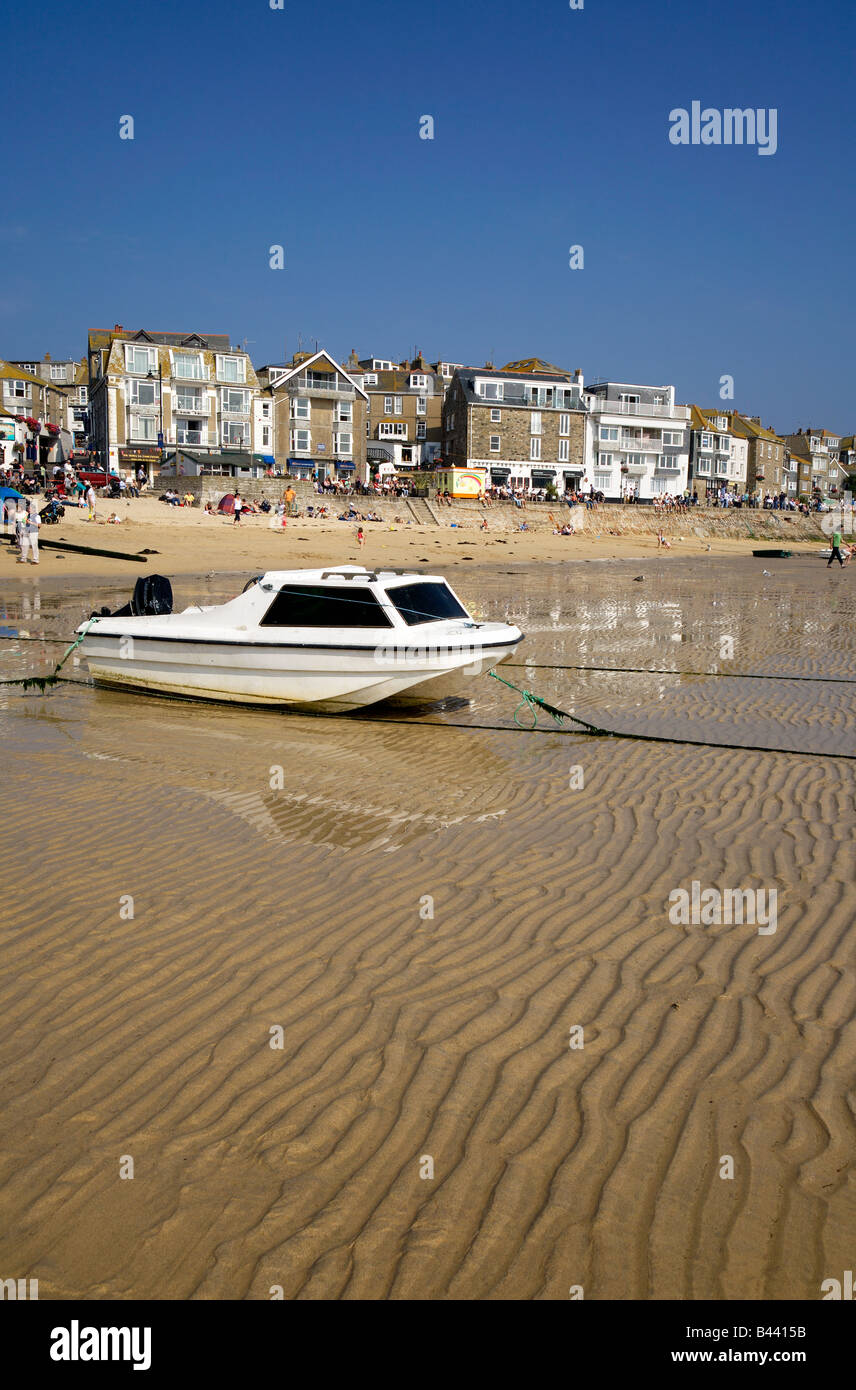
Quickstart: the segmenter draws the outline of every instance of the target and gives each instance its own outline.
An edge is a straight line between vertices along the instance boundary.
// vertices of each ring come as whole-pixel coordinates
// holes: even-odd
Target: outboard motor
[[[100,616],[158,616],[170,614],[173,609],[173,596],[170,581],[164,576],[153,574],[140,577],[137,581],[130,602],[112,613],[102,608]]]

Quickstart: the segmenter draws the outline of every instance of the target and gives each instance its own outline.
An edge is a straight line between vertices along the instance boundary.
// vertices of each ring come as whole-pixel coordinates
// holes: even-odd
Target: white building
[[[602,381],[597,381],[586,387],[585,398],[588,407],[585,475],[583,486],[588,482],[609,499],[619,499],[634,493],[641,500],[650,500],[659,495],[681,493],[687,488],[690,438],[690,408],[675,404],[675,386],[654,386]]]

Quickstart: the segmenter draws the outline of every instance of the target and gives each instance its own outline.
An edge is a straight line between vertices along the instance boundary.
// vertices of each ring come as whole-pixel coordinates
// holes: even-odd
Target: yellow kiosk
[[[469,499],[477,499],[488,485],[488,468],[482,465],[474,465],[470,467],[449,467],[436,470],[434,474],[434,485],[442,493],[448,492],[452,498]]]

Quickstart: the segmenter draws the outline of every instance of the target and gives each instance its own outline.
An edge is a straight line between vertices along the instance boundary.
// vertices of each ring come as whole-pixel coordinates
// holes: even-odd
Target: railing
[[[207,441],[206,432],[200,431],[177,429],[176,434],[176,442],[180,445],[207,445]]]
[[[641,416],[649,416],[659,418],[671,418],[677,420],[688,420],[690,416],[689,407],[637,402],[607,400],[601,397],[593,397],[590,404],[590,411],[595,414],[615,414]]]
[[[354,395],[355,389],[350,383],[333,377],[332,381],[308,379],[305,375],[290,379],[298,389],[303,390],[327,392],[336,392]]]
[[[175,380],[188,380],[206,382],[210,381],[210,369],[204,366],[200,371],[192,372],[186,372],[179,367],[174,370],[172,375]]]
[[[201,398],[197,398],[176,396],[173,402],[173,411],[177,413],[195,415],[208,415],[208,408]]]
[[[241,409],[237,410],[229,407],[223,406],[221,412],[222,416],[227,419],[240,419],[249,418],[251,412],[249,408]]]

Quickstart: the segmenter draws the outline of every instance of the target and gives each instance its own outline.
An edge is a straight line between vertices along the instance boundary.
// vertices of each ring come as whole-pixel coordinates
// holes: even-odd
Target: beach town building
[[[363,482],[367,481],[366,462],[366,443],[367,395],[360,382],[324,349],[311,353],[298,351],[288,364],[270,364],[260,369],[261,387],[270,389],[273,439],[277,467],[299,477]]]
[[[856,441],[853,435],[840,438],[840,445],[839,461],[842,472],[842,486],[852,490],[854,481],[856,477]]]
[[[366,393],[366,456],[370,472],[381,478],[430,466],[441,452],[443,404],[447,382],[418,352],[413,360],[390,366],[375,357],[357,360],[353,352],[347,364],[348,372]]]
[[[734,413],[717,408],[704,409],[691,404],[690,411],[691,428],[688,487],[699,492],[700,498],[728,493],[742,496],[746,492],[748,463],[748,438],[739,427],[734,427]]]
[[[230,344],[229,335],[125,330],[120,324],[110,330],[90,330],[88,352],[91,432],[100,463],[124,470],[145,468],[150,476],[179,448],[189,449],[195,458],[208,456],[213,472],[220,454],[244,456],[248,465],[262,461],[253,459],[253,403],[259,393],[259,383],[247,352]]]
[[[582,371],[571,373],[535,357],[512,362],[497,371],[491,363],[482,368],[457,368],[446,393],[443,412],[442,457],[443,465],[466,469],[485,468],[488,485],[503,486],[528,492],[554,487],[559,493],[581,486],[585,473],[586,421]]]
[[[837,495],[843,482],[844,470],[840,464],[841,436],[825,429],[806,428],[784,437],[784,443],[799,460],[799,491],[801,495],[808,495],[812,492],[818,492],[824,495]]]
[[[788,480],[785,456],[785,443],[772,428],[763,426],[759,417],[750,417],[734,410],[731,414],[732,432],[747,441],[747,461],[746,490],[750,495],[777,496],[788,491]]]
[[[71,455],[72,437],[67,425],[67,405],[65,388],[28,369],[36,363],[24,365],[0,359],[0,412],[4,418],[2,448],[4,463],[29,465],[61,463]]]
[[[591,485],[609,500],[634,496],[641,500],[650,500],[665,494],[676,495],[685,492],[688,482],[691,423],[689,406],[675,404],[674,385],[656,386],[597,380],[586,388],[585,397],[588,408],[585,486]]]

